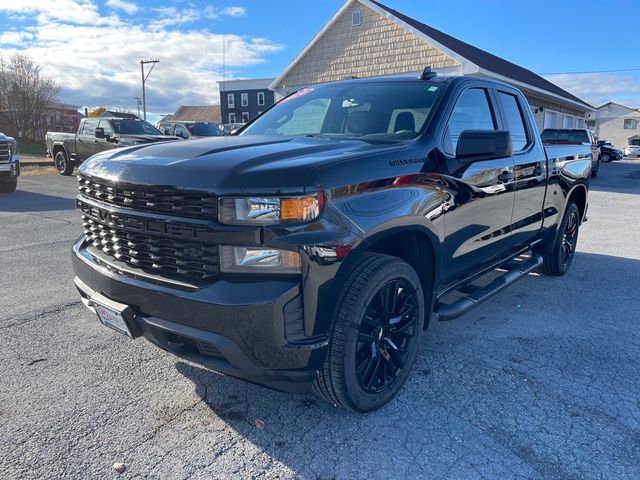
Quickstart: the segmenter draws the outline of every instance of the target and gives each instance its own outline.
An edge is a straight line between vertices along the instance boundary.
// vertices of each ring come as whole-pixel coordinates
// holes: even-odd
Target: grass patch
[[[21,166],[21,176],[49,175],[57,174],[57,170],[52,166],[47,166],[43,167],[39,166]]]
[[[41,142],[29,139],[19,139],[17,140],[19,152],[22,154],[37,155],[46,155],[46,145],[44,141]]]

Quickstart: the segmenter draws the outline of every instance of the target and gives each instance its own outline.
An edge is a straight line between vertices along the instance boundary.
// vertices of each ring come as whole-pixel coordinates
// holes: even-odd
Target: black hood
[[[195,140],[136,146],[104,152],[93,156],[80,167],[82,174],[115,182],[142,185],[161,185],[193,190],[205,190],[218,193],[299,192],[303,189],[310,174],[317,168],[341,160],[346,160],[392,148],[387,145],[377,145],[355,140],[337,140],[307,137],[303,138],[264,136],[225,136]]]

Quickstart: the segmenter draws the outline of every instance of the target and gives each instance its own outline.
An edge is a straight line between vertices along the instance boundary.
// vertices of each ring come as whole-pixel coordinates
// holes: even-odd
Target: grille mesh
[[[79,177],[79,191],[84,196],[105,203],[142,212],[159,213],[196,218],[216,219],[217,213],[217,199],[215,195],[199,192],[185,192],[163,188],[153,187],[125,186],[116,186],[91,180],[84,177]]]
[[[127,265],[154,274],[165,274],[197,280],[204,280],[218,272],[218,245],[199,243],[128,231],[111,225],[105,225],[90,217],[83,215],[83,225],[85,236],[92,246],[103,254]]]

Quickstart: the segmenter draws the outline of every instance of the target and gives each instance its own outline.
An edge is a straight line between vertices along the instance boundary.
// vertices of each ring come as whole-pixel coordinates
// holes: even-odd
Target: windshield
[[[446,86],[441,83],[434,83],[423,81],[410,82],[377,82],[346,84],[331,84],[315,88],[311,87],[303,89],[281,100],[276,106],[264,113],[242,131],[239,135],[302,136],[313,136],[346,139],[357,139],[374,142],[395,142],[406,141],[416,137],[424,130],[433,107]]]
[[[556,130],[548,129],[543,131],[541,138],[543,142],[552,143],[591,143],[587,131],[583,130]]]
[[[162,135],[160,131],[147,122],[133,119],[117,119],[111,121],[114,131],[119,134],[139,134]]]
[[[215,124],[202,122],[203,123],[198,123],[186,124],[186,126],[190,132],[194,136],[223,136],[224,134]]]

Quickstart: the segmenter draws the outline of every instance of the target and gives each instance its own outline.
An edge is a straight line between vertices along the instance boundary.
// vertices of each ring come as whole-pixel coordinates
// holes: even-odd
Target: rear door
[[[83,160],[95,153],[95,145],[96,141],[95,132],[98,123],[98,119],[85,119],[83,124],[76,138],[76,155],[78,159]]]
[[[510,235],[515,195],[514,166],[512,157],[488,160],[466,160],[462,162],[455,158],[457,142],[461,133],[466,130],[499,130],[500,124],[493,93],[485,82],[467,82],[464,87],[454,95],[442,141],[442,150],[445,154],[448,173],[446,179],[451,182],[450,199],[445,217],[445,257],[452,260],[445,265],[444,284],[453,284],[488,267],[508,254],[512,245]]]
[[[512,237],[514,250],[519,250],[533,237],[539,232],[543,222],[543,207],[547,182],[547,168],[546,155],[540,142],[536,141],[538,134],[530,110],[523,97],[514,90],[506,88],[496,88],[495,94],[502,119],[503,129],[508,130],[511,135],[513,147],[513,159],[515,167],[515,200],[512,224]]]

